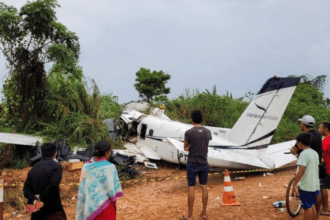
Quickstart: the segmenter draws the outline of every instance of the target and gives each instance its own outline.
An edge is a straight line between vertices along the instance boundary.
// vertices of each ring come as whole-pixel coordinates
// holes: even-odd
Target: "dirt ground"
[[[151,170],[138,166],[143,172],[138,182],[123,183],[123,189],[125,196],[117,199],[117,220],[154,219],[179,219],[180,216],[187,213],[187,183],[185,177],[185,167],[176,170],[177,166],[163,166],[158,170]],[[239,175],[245,177],[245,180],[239,181],[233,180],[239,174],[231,174],[231,178],[237,201],[242,205],[226,207],[219,205],[222,200],[224,187],[223,182],[224,178],[223,174],[212,174],[209,178],[208,189],[209,187],[209,196],[207,213],[209,220],[216,219],[292,219],[286,211],[282,212],[270,205],[277,200],[285,200],[285,196],[286,190],[285,186],[288,182],[294,173],[294,168],[288,168],[284,170],[273,171],[273,175],[263,176],[263,173],[249,173]],[[69,220],[75,220],[75,214],[77,191],[78,187],[67,185],[70,183],[78,183],[80,171],[69,172],[64,168],[62,183],[61,192],[62,202]],[[3,170],[2,177],[6,183],[15,184],[24,182],[28,172],[29,168],[21,170]],[[202,208],[201,195],[201,190],[198,183],[195,190],[194,219],[202,219],[199,217]],[[29,215],[25,211],[21,211],[18,215],[11,215],[15,210],[7,206],[4,213],[4,219],[29,219]],[[303,219],[303,210],[295,220]],[[327,219],[330,217],[321,216],[320,219]],[[145,179],[150,181],[143,181]]]

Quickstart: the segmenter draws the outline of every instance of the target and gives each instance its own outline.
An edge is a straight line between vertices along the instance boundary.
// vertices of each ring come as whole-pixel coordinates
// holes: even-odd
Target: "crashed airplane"
[[[254,99],[251,102],[240,117],[232,129],[206,126],[212,132],[212,139],[209,143],[208,156],[208,164],[212,167],[238,169],[277,168],[292,162],[296,160],[296,157],[288,153],[291,147],[295,144],[295,140],[269,145],[279,123],[299,81],[299,78],[280,78],[276,77],[268,79]],[[134,144],[135,148],[132,148],[133,144],[129,143],[125,146],[148,159],[157,160],[162,160],[178,164],[186,164],[188,157],[188,152],[184,150],[184,135],[187,130],[193,127],[193,125],[173,121],[164,114],[164,110],[156,108],[150,113],[153,115],[146,115],[133,109],[124,111],[121,116],[121,123],[125,125],[125,132],[135,132],[137,138]]]

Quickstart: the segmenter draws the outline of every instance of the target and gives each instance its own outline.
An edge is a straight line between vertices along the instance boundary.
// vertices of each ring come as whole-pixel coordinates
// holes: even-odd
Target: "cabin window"
[[[146,124],[142,124],[141,132],[140,135],[141,139],[145,139],[147,129],[147,125]]]
[[[154,130],[152,129],[150,129],[149,132],[149,136],[153,136],[153,134]]]

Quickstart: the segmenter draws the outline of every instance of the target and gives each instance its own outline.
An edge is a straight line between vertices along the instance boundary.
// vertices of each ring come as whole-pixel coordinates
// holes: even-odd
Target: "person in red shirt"
[[[330,139],[330,123],[328,122],[323,122],[319,127],[319,131],[320,133],[324,138],[322,142],[323,160],[323,161],[326,165],[327,171],[328,176],[320,180],[323,209],[320,213],[320,215],[330,215],[328,207],[328,194],[327,190],[330,189]]]

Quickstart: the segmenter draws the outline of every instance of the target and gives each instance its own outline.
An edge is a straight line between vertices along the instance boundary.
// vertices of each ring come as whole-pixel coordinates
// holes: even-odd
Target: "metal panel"
[[[39,141],[41,144],[42,142],[42,138],[19,134],[5,133],[0,133],[0,143],[13,144],[22,145],[35,146],[37,141]]]

